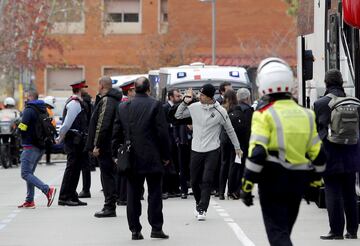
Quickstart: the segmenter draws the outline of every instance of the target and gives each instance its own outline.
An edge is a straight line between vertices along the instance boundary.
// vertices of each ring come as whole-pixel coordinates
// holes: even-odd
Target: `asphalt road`
[[[170,240],[160,240],[150,239],[150,227],[146,218],[147,203],[143,200],[143,213],[142,220],[144,240],[140,241],[130,241],[131,235],[127,227],[126,207],[117,207],[117,218],[94,218],[94,213],[102,208],[103,200],[99,176],[99,170],[92,172],[92,185],[91,190],[92,198],[83,200],[89,202],[87,207],[62,207],[57,205],[57,196],[52,207],[46,208],[46,198],[40,191],[36,189],[36,209],[20,210],[16,207],[24,201],[26,191],[25,182],[20,178],[20,168],[4,169],[0,168],[0,245],[13,246],[56,246],[60,246],[125,245],[167,245],[172,246],[185,245],[196,246],[200,245],[215,246],[229,246],[233,245],[258,246],[268,245],[260,211],[259,201],[255,197],[255,206],[247,208],[239,201],[228,200],[220,201],[216,198],[212,198],[206,221],[200,222],[194,218],[194,202],[193,197],[183,200],[176,198],[169,199],[164,201],[164,214],[165,220],[164,231],[170,235]],[[307,246],[360,245],[360,240],[326,241],[320,241],[319,236],[328,232],[328,226],[326,210],[319,209],[313,204],[309,206],[303,202],[299,216],[292,235],[294,245]],[[46,182],[59,188],[65,166],[64,162],[50,166],[40,165],[36,172],[37,176]]]

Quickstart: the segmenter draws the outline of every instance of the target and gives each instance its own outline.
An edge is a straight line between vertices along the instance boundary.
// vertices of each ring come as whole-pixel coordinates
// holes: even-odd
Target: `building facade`
[[[66,7],[54,13],[52,35],[61,41],[64,50],[63,54],[46,50],[42,53],[47,64],[47,68],[36,71],[35,81],[37,88],[42,95],[67,96],[70,92],[69,84],[77,80],[86,79],[89,85],[89,92],[94,95],[97,89],[98,78],[103,75],[116,75],[146,72],[151,69],[157,69],[161,66],[170,65],[179,65],[195,61],[201,61],[210,65],[211,61],[212,6],[211,1],[187,0],[72,0],[67,2]],[[253,67],[263,58],[267,56],[281,56],[294,65],[296,59],[296,50],[295,46],[296,26],[295,20],[286,15],[287,5],[281,0],[216,0],[216,63],[220,65],[231,65]]]

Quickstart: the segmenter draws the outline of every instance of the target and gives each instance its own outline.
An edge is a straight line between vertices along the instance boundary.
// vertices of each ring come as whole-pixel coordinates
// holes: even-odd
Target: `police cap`
[[[78,81],[71,84],[69,85],[74,89],[78,89],[85,88],[89,87],[86,85],[86,80],[80,80],[82,81]]]
[[[134,89],[135,87],[135,81],[133,80],[131,81],[130,81],[123,83],[120,87],[123,91],[127,91],[131,89]]]

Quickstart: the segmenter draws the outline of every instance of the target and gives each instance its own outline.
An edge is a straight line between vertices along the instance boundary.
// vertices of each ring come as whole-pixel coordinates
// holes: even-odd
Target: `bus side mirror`
[[[314,58],[312,50],[305,50],[303,54],[303,79],[306,80],[304,81],[313,79],[313,66]]]

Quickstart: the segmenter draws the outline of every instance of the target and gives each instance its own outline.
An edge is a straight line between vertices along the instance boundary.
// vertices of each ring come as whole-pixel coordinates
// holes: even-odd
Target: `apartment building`
[[[47,95],[64,96],[70,93],[69,83],[85,78],[90,86],[89,91],[94,95],[97,89],[97,79],[103,75],[116,75],[147,72],[148,69],[155,69],[163,65],[175,65],[195,61],[200,61],[211,64],[211,34],[212,30],[211,19],[212,3],[198,0],[78,0],[66,1],[59,1],[58,10],[54,12],[53,20],[54,24],[51,34],[63,43],[64,53],[60,54],[53,51],[44,51],[43,55],[48,65],[43,69],[36,72],[36,85],[41,94]],[[294,65],[296,52],[295,47],[296,25],[294,20],[286,14],[287,5],[281,0],[216,0],[216,35],[217,65],[231,65],[251,67],[256,65],[262,57],[276,55],[286,58]]]

